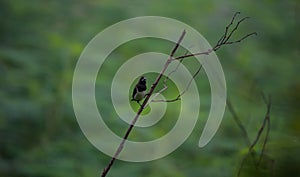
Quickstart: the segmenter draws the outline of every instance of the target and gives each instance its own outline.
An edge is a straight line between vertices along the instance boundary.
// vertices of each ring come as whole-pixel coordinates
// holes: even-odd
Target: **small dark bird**
[[[131,101],[135,101],[141,106],[140,102],[138,101],[140,101],[144,98],[147,93],[146,92],[147,87],[146,86],[146,77],[142,76],[139,80],[139,82],[138,82],[133,90],[133,92]]]

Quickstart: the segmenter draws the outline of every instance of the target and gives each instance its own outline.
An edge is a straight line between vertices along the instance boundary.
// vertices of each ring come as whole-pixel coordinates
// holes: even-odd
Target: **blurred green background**
[[[71,94],[71,88],[73,72],[80,54],[89,41],[99,32],[110,25],[128,18],[146,15],[164,16],[176,19],[188,24],[196,29],[213,45],[224,31],[224,28],[236,11],[241,11],[243,16],[251,16],[250,20],[242,24],[235,38],[255,30],[259,35],[237,44],[222,48],[217,54],[222,64],[226,76],[229,98],[253,142],[264,118],[266,107],[260,95],[261,91],[272,96],[271,128],[261,167],[253,168],[252,162],[247,162],[242,170],[241,176],[296,176],[300,174],[300,116],[299,106],[300,94],[299,70],[300,66],[300,23],[299,19],[300,5],[299,0],[257,0],[229,1],[213,0],[209,1],[197,0],[140,1],[136,0],[113,1],[107,0],[98,1],[60,0],[45,1],[35,0],[26,1],[18,0],[0,0],[0,74],[0,177],[61,177],[98,176],[110,159],[91,145],[80,130],[73,112]],[[197,145],[210,105],[210,89],[204,71],[196,79],[200,91],[201,101],[201,111],[196,128],[186,142],[170,155],[159,160],[143,163],[133,163],[117,161],[107,176],[186,177],[236,176],[242,160],[247,152],[247,146],[240,130],[227,110],[220,128],[215,137],[208,145],[201,149]],[[114,72],[127,59],[140,53],[153,51],[169,53],[174,44],[163,41],[150,39],[133,41],[118,48],[110,57],[115,59],[105,63],[104,76],[97,79],[97,103],[110,127],[121,137],[127,128],[126,124],[119,120],[111,104],[109,89]],[[158,127],[144,130],[135,129],[130,137],[135,140],[144,140],[161,136],[169,130],[176,120],[172,118],[176,111],[171,111],[165,116],[167,120],[159,123]],[[262,140],[254,149],[259,153],[261,149]],[[149,73],[150,82],[155,77],[154,73]],[[195,70],[191,61],[185,64]]]

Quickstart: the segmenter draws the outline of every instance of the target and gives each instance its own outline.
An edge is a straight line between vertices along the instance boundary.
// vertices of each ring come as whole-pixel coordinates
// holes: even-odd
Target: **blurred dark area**
[[[102,170],[111,158],[97,150],[85,137],[77,123],[72,106],[72,79],[77,60],[84,48],[95,35],[114,23],[133,17],[150,15],[163,16],[179,20],[195,28],[213,45],[217,42],[235,12],[240,11],[242,16],[252,17],[242,24],[234,38],[236,39],[247,33],[256,31],[258,35],[237,44],[226,46],[217,52],[226,77],[227,93],[249,135],[251,141],[253,141],[263,121],[266,111],[266,106],[261,96],[262,92],[272,97],[271,124],[268,141],[263,155],[262,166],[254,169],[250,161],[246,161],[240,176],[270,176],[279,177],[300,175],[300,81],[298,77],[300,65],[300,14],[300,1],[296,0],[229,1],[175,0],[160,1],[156,0],[143,2],[135,0],[113,1],[106,0],[100,1],[59,0],[45,1],[34,0],[24,1],[0,0],[0,160],[0,177],[66,177],[99,176]],[[170,155],[161,159],[144,163],[116,162],[108,176],[190,177],[227,177],[236,176],[248,148],[240,130],[231,115],[227,110],[220,128],[212,141],[202,149],[197,146],[210,106],[210,89],[204,71],[196,80],[201,91],[201,111],[196,128],[186,142]],[[120,48],[114,52],[115,59],[106,64],[108,77],[98,78],[97,83],[97,103],[100,109],[105,108],[104,117],[110,117],[106,122],[111,123],[112,129],[118,131],[119,126],[124,128],[118,133],[121,137],[127,126],[113,120],[118,120],[109,96],[103,91],[111,82],[110,78],[126,58],[148,51],[163,51],[167,53],[173,48],[173,44],[159,41],[145,40]],[[168,121],[166,125],[160,124],[159,129],[153,129],[147,133],[160,135],[161,129],[170,130]],[[254,151],[261,152],[261,140]],[[133,139],[138,131],[133,131]]]

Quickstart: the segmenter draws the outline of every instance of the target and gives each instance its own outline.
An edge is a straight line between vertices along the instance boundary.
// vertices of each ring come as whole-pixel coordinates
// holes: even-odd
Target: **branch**
[[[270,120],[270,114],[271,102],[270,98],[271,99],[269,95],[269,99],[267,105],[267,111],[262,125],[259,130],[255,139],[249,149],[250,150],[252,150],[257,143],[260,138],[261,135],[265,127],[268,123]],[[267,133],[268,135],[268,130]],[[265,147],[265,144],[264,145]]]
[[[265,103],[267,106],[267,112],[265,117],[264,124],[268,125],[267,126],[267,130],[266,135],[264,140],[263,145],[260,156],[258,163],[259,165],[260,163],[265,150],[266,144],[268,140],[270,129],[270,118],[271,102],[271,98],[270,94],[268,97],[268,101],[264,96],[265,95],[263,95],[265,102]]]
[[[237,15],[241,13],[240,12],[236,12],[232,18],[229,24],[225,27],[225,31],[224,33],[213,48],[207,50],[207,51],[195,53],[193,54],[187,54],[177,57],[171,60],[180,60],[180,62],[177,66],[176,69],[169,73],[170,74],[176,71],[178,67],[183,60],[183,59],[194,56],[203,55],[208,55],[213,52],[216,51],[225,45],[228,45],[240,42],[253,35],[257,35],[257,33],[256,32],[250,33],[237,40],[232,41],[228,41],[232,38],[231,37],[236,31],[241,23],[245,20],[249,18],[250,17],[245,17],[238,21],[234,28],[230,31],[230,29],[232,26],[235,20]],[[202,67],[202,65],[201,65],[188,84],[187,88],[175,98],[170,100],[154,100],[156,96],[160,94],[168,88],[166,84],[167,77],[164,82],[164,88],[157,92],[155,96],[151,101],[152,102],[172,102],[180,100],[182,95],[187,91],[192,81],[197,75],[200,71]],[[243,129],[240,122],[241,121],[237,120],[235,121],[239,121],[238,126],[242,129]],[[244,136],[248,136],[245,130],[242,130]],[[249,146],[251,144],[249,139],[248,137],[246,139]],[[238,118],[234,116],[234,118],[238,119]]]
[[[188,84],[186,89],[182,92],[184,93],[179,94],[176,98],[169,100],[154,100],[156,97],[157,96],[167,89],[168,88],[166,84],[167,80],[169,79],[170,75],[177,71],[180,65],[181,63],[182,65],[183,59],[180,59],[180,62],[176,65],[175,69],[170,72],[167,76],[164,81],[164,88],[162,89],[158,92],[156,94],[151,101],[152,102],[173,102],[181,99],[181,97],[188,89],[192,81],[196,76],[199,72],[201,70],[202,66],[200,66],[200,69],[197,70],[200,70],[196,72],[193,76],[193,77]],[[187,50],[184,55],[187,55],[188,51],[189,50]]]
[[[181,100],[182,95],[186,93],[188,90],[192,82],[199,73],[201,71],[202,67],[202,65],[200,65],[200,66],[194,74],[193,76],[188,83],[185,89],[179,94],[178,95],[176,98],[169,100],[152,100],[152,102],[174,102],[180,100]]]
[[[250,139],[246,130],[235,110],[229,99],[227,99],[227,106],[229,111],[232,115],[233,118],[235,122],[238,126],[240,129],[248,147],[252,146],[251,145]],[[252,160],[254,165],[257,166],[257,164],[255,158],[255,154],[251,152],[250,155],[251,153]],[[249,154],[247,154],[242,161],[241,167],[240,167],[238,175],[240,174],[240,170],[243,165],[244,165],[244,161],[248,155]]]
[[[263,143],[261,152],[257,165],[259,165],[261,161],[266,145],[269,136],[270,126],[270,120],[271,102],[271,96],[268,96],[268,100],[263,94],[263,99],[264,99],[266,106],[267,104],[267,109],[265,117],[263,123],[260,128],[257,134],[255,139],[251,145],[250,146],[247,154],[243,159],[240,167],[238,173],[238,177],[239,177],[242,169],[244,165],[244,163],[249,154],[253,153],[253,150],[260,138],[262,133],[267,125],[267,130],[265,138]]]
[[[184,30],[181,35],[175,46],[171,52],[163,68],[153,84],[152,85],[149,92],[146,97],[144,101],[133,120],[132,121],[128,129],[125,134],[125,135],[116,152],[112,158],[109,163],[104,169],[102,173],[101,177],[105,177],[111,168],[114,163],[114,162],[122,150],[126,141],[136,122],[140,115],[144,109],[149,99],[161,78],[169,65],[170,64],[175,53],[183,39],[186,33],[186,31]]]
[[[228,98],[227,101],[227,105],[229,112],[233,115],[231,116],[235,119],[234,120],[240,129],[242,133],[243,137],[244,136],[246,143],[250,148],[251,144],[251,143],[247,132],[245,128],[240,119],[236,113],[236,112],[233,107],[230,100]]]
[[[257,34],[258,33],[254,32],[247,34],[239,39],[231,41],[230,40],[232,36],[237,30],[240,24],[245,20],[249,18],[250,17],[245,17],[238,21],[234,28],[230,31],[230,29],[234,23],[236,16],[240,14],[240,12],[236,12],[232,18],[229,24],[226,26],[224,34],[221,37],[218,41],[213,48],[209,49],[206,51],[197,53],[189,54],[177,57],[172,60],[176,60],[190,57],[202,55],[208,55],[214,51],[216,51],[225,45],[230,45],[236,43],[238,43],[244,40],[249,37]]]
[[[163,88],[159,91],[153,96],[151,101],[148,102],[149,105],[151,102],[161,102],[159,101],[154,99],[159,95],[163,93],[161,92],[165,92],[163,91],[167,90],[168,87],[166,83],[167,81],[168,80],[169,80],[170,75],[177,71],[179,67],[183,60],[179,60],[181,61],[176,65],[175,69],[168,73],[168,74],[164,80],[163,84]],[[185,55],[189,52],[187,51],[186,51]],[[167,100],[166,102],[168,102]]]
[[[150,98],[169,65],[173,60],[181,60],[177,67],[173,72],[169,73],[168,77],[164,80],[164,87],[158,94],[157,92],[155,96],[157,96],[168,88],[166,84],[167,81],[169,77],[169,75],[176,71],[182,61],[182,59],[193,56],[200,55],[208,55],[213,52],[216,51],[223,46],[226,45],[240,42],[253,35],[257,35],[257,33],[252,33],[248,34],[237,40],[231,41],[230,40],[231,37],[235,32],[238,28],[240,24],[241,23],[249,17],[246,17],[238,21],[235,27],[230,31],[230,28],[233,24],[237,15],[240,13],[236,12],[230,22],[231,23],[226,26],[224,34],[222,36],[214,47],[206,51],[193,54],[188,54],[186,53],[185,55],[174,58],[174,55],[183,39],[186,33],[186,31],[184,30],[178,40],[176,44],[170,54],[163,68],[152,85],[150,89],[150,90],[146,96],[136,115],[131,122],[129,127],[126,132],[121,142],[114,155],[107,166],[104,169],[102,173],[101,177],[105,177],[111,168],[114,163],[114,162],[124,147],[124,145],[137,120],[142,112],[145,108],[151,101],[149,101]],[[180,100],[181,97],[189,88],[193,79],[198,75],[202,67],[202,65],[201,65],[193,76],[193,77],[189,82],[187,86],[184,91],[180,93],[177,97],[172,100],[168,100],[165,102],[171,102],[175,101]]]

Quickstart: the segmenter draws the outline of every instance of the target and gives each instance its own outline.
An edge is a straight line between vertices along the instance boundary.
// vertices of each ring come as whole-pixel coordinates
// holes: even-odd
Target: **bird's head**
[[[146,77],[142,76],[139,81],[139,84],[146,84]]]

